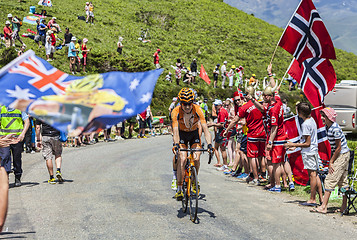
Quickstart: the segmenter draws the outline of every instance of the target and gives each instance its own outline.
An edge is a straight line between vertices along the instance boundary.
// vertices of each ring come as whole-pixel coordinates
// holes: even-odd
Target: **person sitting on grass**
[[[331,146],[331,154],[332,156],[329,162],[329,171],[326,177],[325,182],[325,194],[321,206],[312,209],[311,212],[322,213],[327,213],[327,207],[329,199],[331,193],[335,188],[338,185],[342,192],[348,188],[348,167],[350,155],[350,150],[347,145],[347,142],[345,136],[342,131],[341,127],[336,123],[336,119],[337,115],[334,109],[329,107],[323,109],[320,111],[322,120],[325,124],[327,132],[327,137]],[[347,204],[347,199],[346,195],[343,195],[343,199],[341,207],[339,212],[344,212],[346,208]]]
[[[317,126],[314,120],[311,116],[311,108],[309,104],[302,102],[297,105],[297,110],[298,116],[304,120],[302,124],[302,138],[300,139],[300,143],[287,142],[284,146],[292,151],[292,148],[300,147],[302,148],[301,153],[304,166],[304,169],[307,169],[309,175],[311,191],[310,199],[306,202],[300,204],[306,206],[317,206],[316,199],[316,191],[318,192],[320,199],[319,198],[321,204],[322,200],[322,187],[320,179],[317,173],[319,168],[318,151]]]

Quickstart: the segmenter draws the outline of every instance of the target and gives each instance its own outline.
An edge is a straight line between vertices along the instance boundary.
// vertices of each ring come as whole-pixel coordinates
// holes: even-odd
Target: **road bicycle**
[[[179,151],[188,152],[190,153],[186,160],[185,169],[185,174],[183,184],[183,192],[184,196],[182,200],[182,209],[185,214],[189,207],[190,219],[193,222],[195,222],[197,218],[199,190],[198,185],[198,178],[196,168],[194,165],[194,152],[208,152],[208,149],[195,149],[189,148],[191,149],[179,149]],[[211,162],[212,156],[213,153],[209,153],[209,159],[208,164],[212,163]],[[194,185],[196,188],[196,193],[192,190]],[[176,153],[175,158],[177,162],[178,156]]]

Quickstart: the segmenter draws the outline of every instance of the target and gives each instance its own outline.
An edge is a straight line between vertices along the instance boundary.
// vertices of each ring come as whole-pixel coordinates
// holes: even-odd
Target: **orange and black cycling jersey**
[[[199,124],[198,124],[200,120],[201,124],[206,123],[204,115],[199,105],[193,104],[193,105],[190,118],[185,120],[184,117],[184,113],[181,107],[182,106],[178,106],[172,110],[171,117],[172,115],[172,127],[178,127],[180,131],[191,132],[197,129],[198,129]]]

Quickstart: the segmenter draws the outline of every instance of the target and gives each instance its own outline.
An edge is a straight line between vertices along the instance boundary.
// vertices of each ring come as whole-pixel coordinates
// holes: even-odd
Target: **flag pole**
[[[301,4],[304,0],[301,0],[296,9],[292,15],[285,28],[281,36],[280,37],[280,38],[274,51],[271,59],[270,63],[271,65],[274,58],[276,51],[284,34],[287,28],[293,17],[297,11]]]
[[[295,59],[296,58],[293,58],[290,64],[283,77],[281,80],[280,84],[279,85],[278,87],[279,89],[285,77],[293,63]]]

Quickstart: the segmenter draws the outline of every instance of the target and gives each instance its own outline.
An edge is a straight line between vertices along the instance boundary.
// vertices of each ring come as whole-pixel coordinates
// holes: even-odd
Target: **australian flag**
[[[329,34],[323,22],[312,1],[313,0],[302,0],[287,26],[280,40],[278,45],[283,48],[295,57],[297,61],[301,63],[305,60],[309,58],[320,57],[318,58],[336,59],[335,50]]]
[[[336,81],[336,74],[333,67],[331,63],[328,59],[312,58],[306,60],[301,64],[294,59],[287,73],[294,78],[300,84],[301,88],[310,102],[314,107],[318,107],[323,104],[325,95],[335,87]]]
[[[163,70],[161,69],[144,72],[131,73],[119,72],[112,72],[101,74],[90,75],[83,77],[77,77],[69,75],[53,67],[46,61],[36,56],[31,49],[0,70],[0,104],[25,111],[31,115],[45,122],[62,131],[72,133],[76,135],[82,132],[92,132],[109,127],[142,112],[150,105],[156,82]]]

